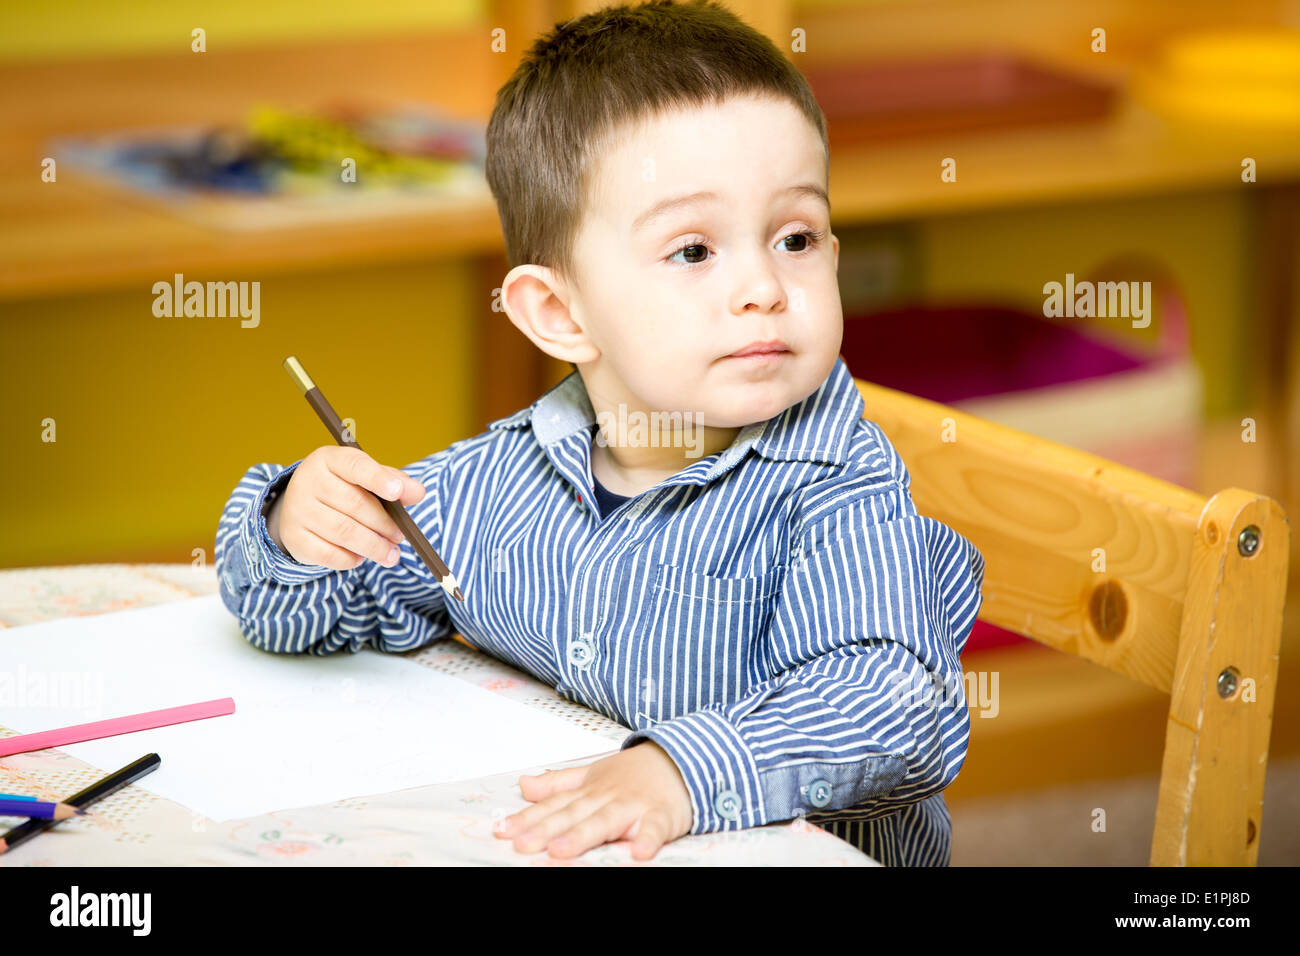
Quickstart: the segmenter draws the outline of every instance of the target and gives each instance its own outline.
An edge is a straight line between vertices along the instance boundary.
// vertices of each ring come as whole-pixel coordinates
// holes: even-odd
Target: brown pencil
[[[446,592],[463,602],[465,598],[453,574],[428,541],[400,502],[380,498],[380,502],[399,527],[403,534]],[[361,450],[361,446],[346,432],[338,416],[295,356],[289,356],[284,361],[283,365],[338,444]]]

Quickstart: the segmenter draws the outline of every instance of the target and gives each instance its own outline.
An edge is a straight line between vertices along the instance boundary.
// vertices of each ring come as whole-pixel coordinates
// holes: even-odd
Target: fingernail
[[[395,547],[389,550],[387,558],[387,563],[391,565],[397,562],[399,555],[398,549]]]
[[[402,486],[402,482],[398,479],[393,479],[388,485],[388,491],[390,495],[395,497],[400,493]]]

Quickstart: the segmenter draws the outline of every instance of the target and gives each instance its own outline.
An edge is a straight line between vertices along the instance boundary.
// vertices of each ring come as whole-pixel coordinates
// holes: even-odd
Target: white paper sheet
[[[425,785],[451,782],[618,750],[616,743],[561,719],[403,658],[370,650],[322,657],[270,654],[250,645],[217,594],[145,608],[0,630],[0,725],[27,733],[225,697],[234,698],[236,713],[61,747],[64,751],[110,773],[153,751],[162,757],[161,767],[138,783],[145,789],[219,821]]]

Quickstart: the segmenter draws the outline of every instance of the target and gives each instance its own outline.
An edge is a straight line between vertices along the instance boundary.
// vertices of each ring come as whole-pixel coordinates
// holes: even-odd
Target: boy
[[[969,727],[958,659],[979,605],[984,560],[967,540],[915,512],[905,466],[877,425],[862,418],[863,402],[839,354],[843,323],[836,281],[838,239],[830,235],[825,120],[804,80],[771,43],[715,3],[658,3],[602,10],[561,25],[537,41],[499,95],[488,129],[487,177],[497,201],[511,264],[500,294],[509,319],[540,348],[576,369],[530,406],[404,470],[383,467],[358,450],[326,445],[288,468],[258,464],[243,477],[223,512],[216,549],[224,599],[252,643],[271,652],[406,651],[457,632],[472,644],[554,685],[559,693],[633,728],[618,753],[588,765],[519,779],[528,806],[497,830],[520,850],[570,858],[607,841],[633,840],[632,857],[643,860],[677,837],[806,817],[888,865],[947,865],[951,826],[942,793],[963,764]],[[459,579],[467,601],[448,600],[373,495],[400,500]],[[957,697],[937,706],[920,689],[939,683]]]

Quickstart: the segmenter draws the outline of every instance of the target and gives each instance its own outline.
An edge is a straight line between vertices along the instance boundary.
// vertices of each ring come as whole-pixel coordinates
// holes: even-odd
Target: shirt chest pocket
[[[642,704],[635,710],[639,726],[689,713],[715,703],[731,702],[743,695],[752,685],[768,678],[764,642],[785,576],[785,565],[772,566],[758,575],[730,577],[716,576],[683,566],[659,564],[655,572],[647,626],[641,629],[639,655]]]

